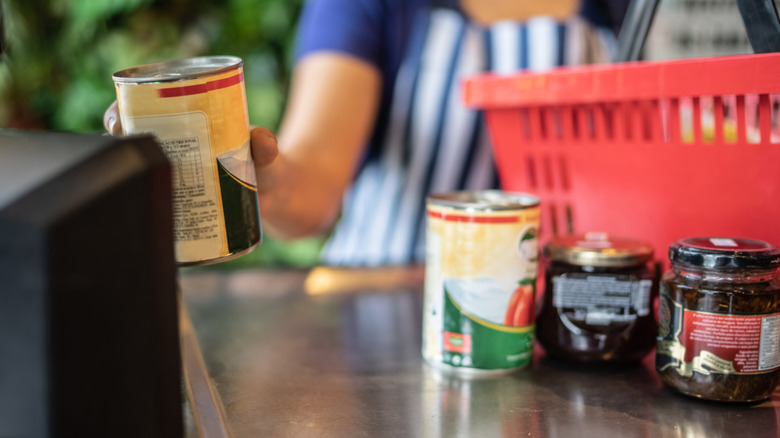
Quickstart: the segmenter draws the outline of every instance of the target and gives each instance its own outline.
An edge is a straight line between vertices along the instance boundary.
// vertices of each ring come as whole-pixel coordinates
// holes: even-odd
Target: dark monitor
[[[177,311],[176,276],[173,248],[170,165],[152,137],[123,137],[0,130],[0,437],[179,437],[183,435],[181,375]]]

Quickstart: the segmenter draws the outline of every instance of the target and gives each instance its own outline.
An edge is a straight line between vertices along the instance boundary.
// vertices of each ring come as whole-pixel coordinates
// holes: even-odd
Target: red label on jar
[[[694,369],[705,369],[711,372],[748,374],[773,370],[780,367],[780,350],[777,343],[780,338],[780,314],[751,316],[737,316],[705,313],[684,309],[683,326],[679,338],[685,349],[684,362],[692,364]]]

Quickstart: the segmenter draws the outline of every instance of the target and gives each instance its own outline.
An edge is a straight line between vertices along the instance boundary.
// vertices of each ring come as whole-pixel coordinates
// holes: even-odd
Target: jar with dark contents
[[[584,235],[555,236],[544,246],[545,263],[545,291],[537,320],[537,339],[549,355],[560,359],[599,364],[620,364],[634,362],[649,354],[654,347],[657,328],[653,305],[657,292],[656,271],[652,262],[654,249],[648,244],[637,240],[612,236],[602,233],[588,233]]]
[[[778,280],[778,268],[780,264],[780,248],[765,242],[745,239],[696,237],[679,240],[670,246],[668,254],[673,268],[664,274],[661,282],[659,302],[659,330],[657,340],[656,367],[661,379],[669,387],[688,396],[717,401],[754,402],[769,398],[780,380],[780,284]]]

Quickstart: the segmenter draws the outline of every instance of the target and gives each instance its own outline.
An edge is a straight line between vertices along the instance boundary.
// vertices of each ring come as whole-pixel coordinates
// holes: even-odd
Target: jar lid
[[[628,238],[614,236],[601,232],[591,232],[587,233],[554,237],[545,245],[544,254],[553,260],[581,266],[616,267],[635,266],[651,260],[653,256],[653,250],[652,246],[644,242]]]
[[[770,269],[780,267],[780,248],[767,242],[755,240],[736,238],[710,237],[692,237],[679,240],[669,246],[669,258],[672,263],[711,269]]]

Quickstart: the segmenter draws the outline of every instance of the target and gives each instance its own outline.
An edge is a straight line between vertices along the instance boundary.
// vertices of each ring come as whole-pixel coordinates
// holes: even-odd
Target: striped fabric
[[[394,265],[424,262],[425,253],[425,197],[429,193],[492,188],[498,186],[487,133],[480,113],[462,106],[460,84],[462,78],[483,72],[511,73],[520,70],[544,71],[559,65],[572,65],[608,59],[608,53],[597,53],[592,47],[613,47],[612,32],[592,28],[579,18],[563,24],[543,17],[522,24],[503,22],[487,28],[468,23],[459,13],[449,9],[436,9],[421,16],[412,37],[414,50],[404,60],[396,80],[391,112],[380,153],[368,159],[345,198],[342,216],[321,254],[322,264],[358,266]]]

